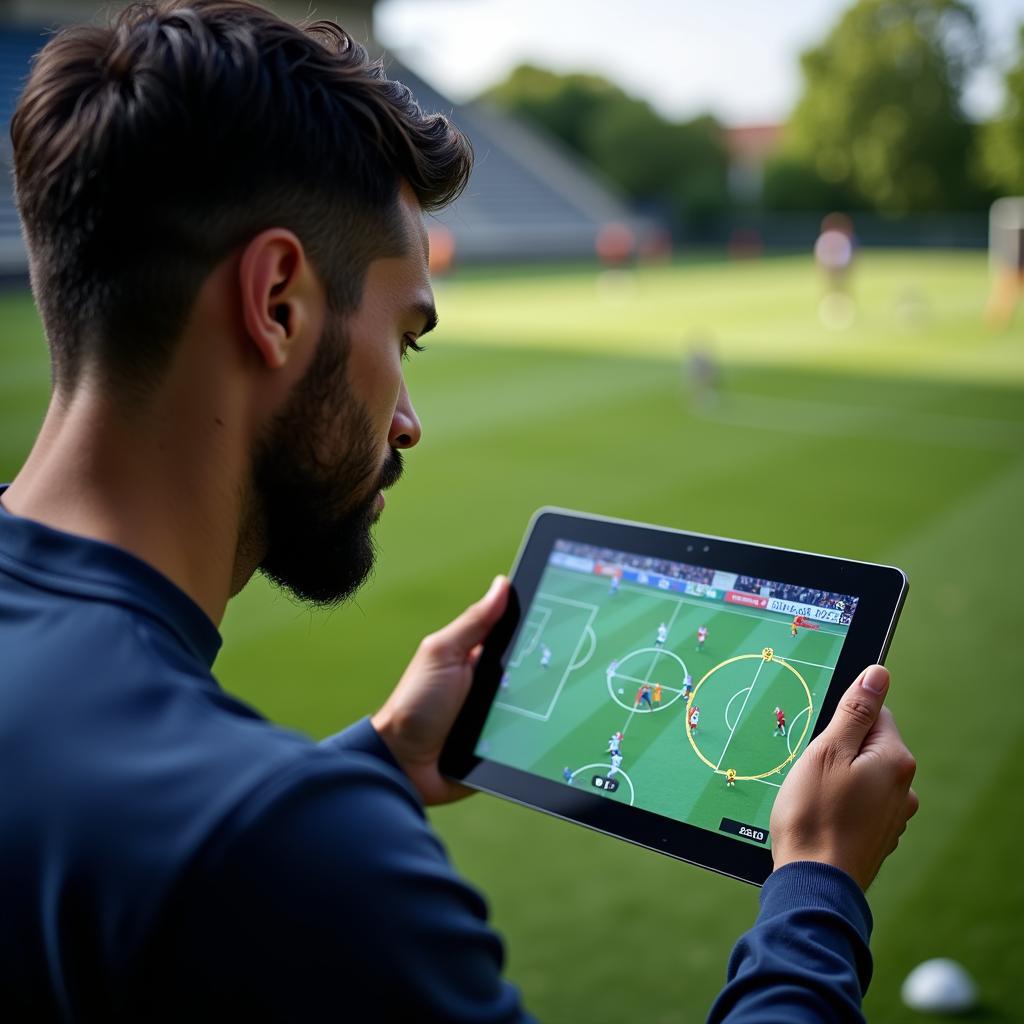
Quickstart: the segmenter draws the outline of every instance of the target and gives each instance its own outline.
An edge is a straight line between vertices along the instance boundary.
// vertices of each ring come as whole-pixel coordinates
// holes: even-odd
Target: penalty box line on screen
[[[545,593],[538,592],[537,598],[547,601],[552,601],[589,610],[587,623],[580,632],[580,636],[572,655],[568,662],[546,712],[542,713],[523,708],[496,700],[494,706],[540,721],[548,721],[554,710],[569,675],[574,669],[582,646],[588,635],[593,636],[592,625],[599,609],[596,605]]]
[[[510,663],[509,667],[518,668],[524,659],[534,652],[551,615],[551,608],[535,606],[531,611],[530,617],[527,621],[526,626],[532,628],[533,631],[529,641]],[[539,623],[532,619],[534,612],[543,615]]]

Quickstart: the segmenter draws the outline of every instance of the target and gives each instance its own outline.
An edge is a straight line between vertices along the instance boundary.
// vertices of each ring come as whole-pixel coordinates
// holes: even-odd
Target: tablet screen
[[[475,749],[477,756],[764,848],[770,845],[769,820],[773,802],[790,767],[809,741],[858,603],[858,596],[811,589],[797,580],[770,580],[564,540],[554,542],[538,588],[503,659],[501,680]]]

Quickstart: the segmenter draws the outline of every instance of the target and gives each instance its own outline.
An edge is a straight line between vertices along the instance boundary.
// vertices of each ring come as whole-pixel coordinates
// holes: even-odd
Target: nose
[[[421,425],[410,398],[406,384],[403,380],[391,426],[388,440],[391,447],[398,449],[408,449],[419,443],[421,436]]]

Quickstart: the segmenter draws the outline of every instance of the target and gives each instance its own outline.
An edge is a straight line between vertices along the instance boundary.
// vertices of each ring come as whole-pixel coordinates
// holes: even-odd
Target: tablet
[[[908,588],[906,575],[896,568],[550,508],[534,514],[512,572],[509,608],[485,644],[470,693],[445,746],[440,766],[445,774],[468,785],[758,886],[772,871],[769,822],[773,803],[791,766],[830,719],[843,692],[866,665],[883,662]]]

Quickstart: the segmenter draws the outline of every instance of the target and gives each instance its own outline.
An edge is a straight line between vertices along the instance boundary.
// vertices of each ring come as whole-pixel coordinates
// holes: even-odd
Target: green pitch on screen
[[[792,615],[739,608],[626,583],[615,594],[605,577],[549,566],[517,637],[476,751],[481,756],[716,832],[725,818],[768,830],[772,804],[789,769],[809,739],[848,628],[840,624],[792,633]],[[620,732],[621,766],[612,772],[610,738]],[[786,713],[785,735],[776,727],[776,706]],[[664,622],[669,632],[664,646],[657,643],[658,626]],[[650,706],[637,697],[643,685],[650,686]],[[697,726],[691,729],[687,722],[693,708],[700,708]],[[709,632],[701,649],[696,631],[703,625]],[[692,693],[683,693],[687,673],[692,677]],[[735,771],[735,784],[728,785],[728,771]]]

